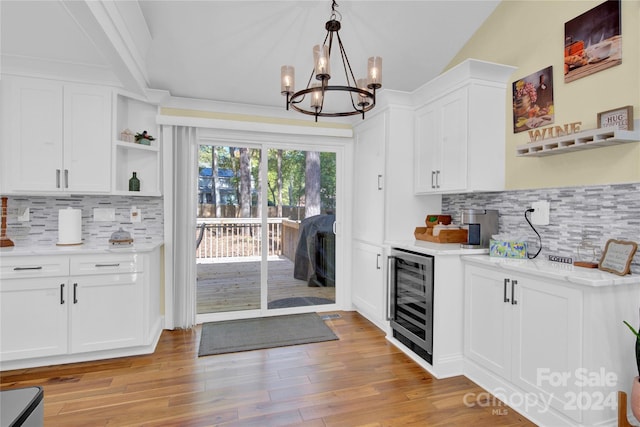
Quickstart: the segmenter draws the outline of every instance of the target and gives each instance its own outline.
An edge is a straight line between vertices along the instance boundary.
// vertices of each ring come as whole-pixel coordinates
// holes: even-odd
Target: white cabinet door
[[[11,127],[9,140],[3,142],[7,157],[3,159],[4,165],[11,172],[7,177],[10,182],[6,187],[12,191],[60,191],[63,177],[63,88],[61,84],[44,80],[26,79],[8,79],[9,104],[6,112],[10,117],[4,118],[10,121],[4,125]]]
[[[439,165],[436,169],[436,190],[449,192],[457,190],[464,191],[467,187],[467,120],[468,109],[467,88],[462,88],[448,95],[441,100],[439,107],[441,115],[440,120],[440,132]]]
[[[582,310],[581,291],[539,279],[513,277],[514,282],[513,329],[512,342],[514,358],[512,376],[512,382],[526,390],[534,390],[538,393],[544,393],[552,398],[551,405],[562,412],[569,413],[571,406],[575,407],[573,418],[580,416],[575,403],[568,400],[572,396],[579,396],[581,389],[577,384],[575,373],[576,368],[583,367],[581,323]],[[559,375],[570,375],[566,381],[558,381]]]
[[[509,378],[511,374],[511,328],[510,285],[505,282],[503,273],[467,265],[465,271],[465,356],[482,366],[505,378]]]
[[[11,172],[5,175],[9,181],[5,188],[9,192],[45,192],[107,193],[111,188],[111,92],[106,88],[87,85],[66,84],[47,80],[15,77],[7,79],[4,87],[10,95],[4,107],[9,117],[4,118],[10,127],[10,140],[3,142],[3,163]]]
[[[380,327],[385,323],[386,317],[385,285],[384,266],[385,259],[382,247],[359,242],[353,242],[352,267],[352,303],[358,310],[362,314]]]
[[[84,193],[103,192],[110,192],[111,186],[111,93],[105,88],[80,85],[64,85],[64,176],[65,190]]]
[[[415,167],[415,174],[414,189],[416,193],[429,193],[450,192],[458,190],[463,191],[467,188],[467,136],[468,92],[466,88],[462,88],[443,97],[433,101],[416,111],[416,126],[415,155],[414,163]]]
[[[67,317],[69,302],[67,294],[68,286],[67,277],[51,277],[49,278],[3,279],[0,288],[0,359],[4,361],[32,358],[66,354],[68,350]]]
[[[415,134],[416,141],[414,149],[414,192],[419,194],[422,193],[436,192],[436,171],[439,166],[440,138],[438,122],[439,122],[439,110],[437,110],[436,105],[430,104],[416,111]]]
[[[143,305],[142,290],[140,273],[126,274],[83,276],[71,277],[69,282],[71,289],[71,314],[70,318],[71,342],[71,352],[76,353],[113,349],[141,345],[143,333],[143,320],[142,309]]]
[[[386,128],[386,114],[378,114],[357,128],[355,143],[355,152],[353,213],[353,238],[377,244],[382,244],[384,236],[384,171]]]

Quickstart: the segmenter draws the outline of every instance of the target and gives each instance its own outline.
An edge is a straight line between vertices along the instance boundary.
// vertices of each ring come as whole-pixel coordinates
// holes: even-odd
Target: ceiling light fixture
[[[375,56],[368,59],[368,72],[367,78],[355,79],[341,39],[339,33],[341,26],[339,19],[343,17],[336,11],[337,3],[333,0],[330,20],[326,22],[325,27],[327,31],[323,44],[313,46],[314,66],[305,89],[295,92],[295,70],[293,66],[285,65],[281,67],[281,94],[287,96],[286,109],[290,107],[301,113],[315,116],[316,123],[319,117],[336,117],[360,114],[364,120],[365,113],[373,108],[376,102],[376,89],[382,88],[382,57]],[[337,40],[338,45],[346,80],[346,85],[328,85],[331,75],[331,66],[330,61],[334,35]],[[325,110],[325,96],[331,92],[346,92],[349,98],[352,110],[334,112]],[[301,104],[309,94],[309,108],[304,108]],[[319,82],[312,82],[314,76]]]

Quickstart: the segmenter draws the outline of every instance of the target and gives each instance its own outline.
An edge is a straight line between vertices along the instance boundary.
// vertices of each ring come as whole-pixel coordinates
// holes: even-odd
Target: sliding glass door
[[[336,154],[331,152],[306,151],[271,148],[268,152],[269,163],[268,168],[268,210],[270,218],[276,218],[280,228],[273,227],[281,234],[274,239],[282,246],[277,254],[270,254],[268,265],[267,288],[268,309],[335,304],[335,236],[336,180]]]
[[[198,171],[198,190],[196,240],[197,280],[196,287],[197,315],[223,313],[247,313],[242,317],[264,315],[270,310],[285,309],[332,304],[336,302],[335,253],[336,175],[336,152],[306,151],[274,146],[241,146],[237,144],[201,144],[199,148]]]

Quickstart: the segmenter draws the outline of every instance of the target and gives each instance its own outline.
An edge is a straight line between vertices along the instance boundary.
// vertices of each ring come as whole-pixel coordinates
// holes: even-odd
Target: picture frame
[[[597,123],[599,128],[613,127],[615,126],[622,130],[633,130],[633,106],[628,105],[623,107],[605,111],[597,114]]]
[[[555,122],[553,91],[553,66],[549,66],[529,75],[515,80],[512,84],[512,95],[513,129],[514,133],[522,132],[550,125]]]
[[[600,270],[623,276],[629,273],[630,269],[630,265],[637,249],[637,242],[609,239],[606,243],[602,256],[598,265]]]
[[[621,0],[607,0],[565,23],[564,40],[564,70],[565,84],[594,74],[622,63],[622,33]]]

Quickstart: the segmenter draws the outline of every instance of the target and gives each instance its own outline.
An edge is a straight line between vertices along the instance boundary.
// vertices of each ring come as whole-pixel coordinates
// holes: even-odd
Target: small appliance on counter
[[[425,221],[427,227],[416,227],[414,233],[415,239],[437,243],[459,243],[467,241],[467,231],[452,223],[452,219],[450,215],[432,214],[428,214]]]
[[[476,209],[466,209],[461,211],[461,222],[463,226],[468,228],[468,237],[466,242],[462,243],[460,247],[468,249],[489,248],[492,235],[498,234],[498,210]]]
[[[110,245],[113,247],[129,247],[133,245],[133,239],[130,233],[124,230],[120,227],[116,232],[112,233],[111,237],[109,240]]]

